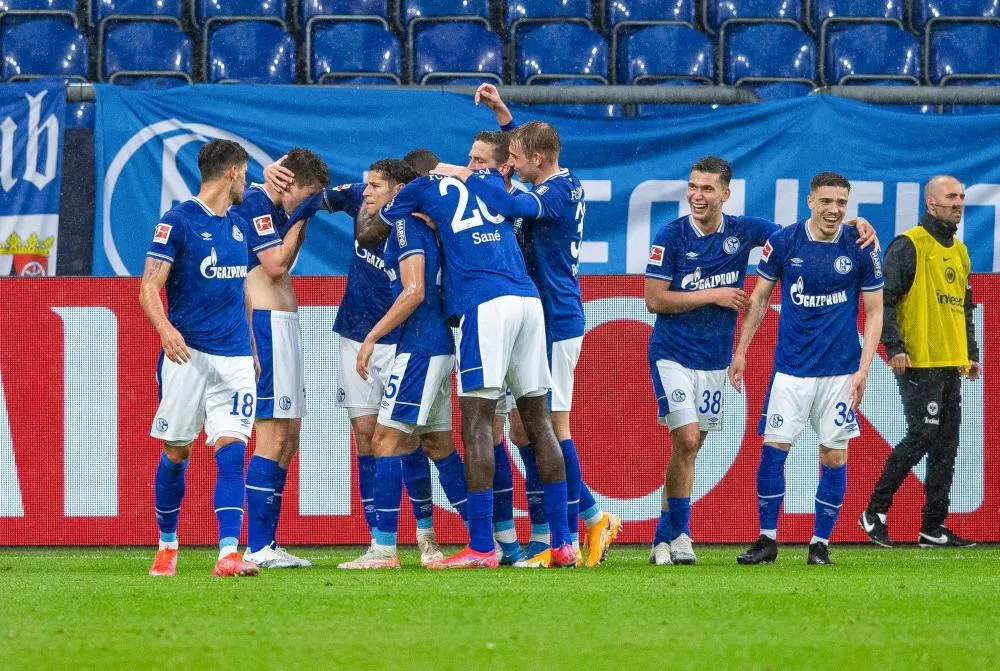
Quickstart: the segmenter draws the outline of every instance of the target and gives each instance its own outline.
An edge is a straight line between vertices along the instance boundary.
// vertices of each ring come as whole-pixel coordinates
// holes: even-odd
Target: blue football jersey
[[[666,224],[655,234],[645,273],[647,277],[671,282],[668,290],[686,292],[722,287],[742,288],[751,250],[764,244],[780,227],[765,219],[724,214],[722,223],[716,231],[706,236],[687,215]],[[667,359],[696,370],[717,370],[727,368],[731,360],[738,311],[710,303],[686,312],[671,314],[657,314],[649,345],[650,360]]]
[[[354,238],[354,253],[349,266],[345,292],[332,329],[343,337],[362,342],[375,324],[385,315],[393,301],[382,249],[362,248]],[[322,208],[331,212],[343,212],[354,218],[356,231],[358,217],[363,205],[364,183],[342,185],[323,191],[322,198]],[[397,343],[399,333],[397,328],[378,341],[381,345]]]
[[[818,241],[812,236],[807,219],[773,234],[766,243],[757,274],[768,280],[781,280],[781,308],[774,371],[798,377],[817,377],[852,374],[858,370],[861,348],[857,329],[860,292],[878,290],[883,287],[881,263],[874,246],[863,250],[857,245],[858,234],[856,229],[843,225],[833,242]]]
[[[406,185],[381,212],[382,219],[390,225],[416,211],[423,213],[436,223],[444,259],[444,296],[448,315],[459,316],[488,301],[501,296],[538,297],[538,293],[527,273],[523,255],[518,247],[512,222],[503,216],[490,211],[479,197],[469,195],[469,190],[463,182],[453,177],[432,175],[419,178]],[[495,180],[504,188],[502,176],[495,170],[479,170],[468,179]]]
[[[447,323],[441,289],[441,257],[434,232],[422,221],[417,218],[409,216],[396,221],[386,242],[384,255],[394,300],[402,293],[400,262],[411,256],[420,255],[424,256],[424,300],[399,328],[400,333],[396,351],[432,356],[454,353],[454,345],[451,330]]]
[[[261,184],[252,184],[244,193],[242,203],[231,208],[249,224],[247,240],[248,254],[248,272],[260,265],[257,254],[266,249],[281,243],[291,223],[288,216],[281,207],[276,206]]]
[[[247,238],[250,234],[247,223],[231,209],[223,216],[217,216],[196,197],[176,206],[164,214],[156,226],[147,257],[171,262],[171,266],[166,284],[168,318],[184,338],[189,347],[209,354],[228,356],[248,356],[252,352],[244,296],[244,282],[246,277],[248,256]],[[273,235],[272,244],[280,244],[280,239]]]

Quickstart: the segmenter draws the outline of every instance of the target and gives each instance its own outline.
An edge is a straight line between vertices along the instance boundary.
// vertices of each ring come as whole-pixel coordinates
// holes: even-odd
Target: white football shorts
[[[160,402],[150,433],[152,437],[173,443],[188,443],[195,440],[204,425],[207,445],[213,446],[220,437],[226,436],[248,441],[251,435],[256,409],[256,386],[253,356],[224,356],[208,354],[188,347],[192,359],[183,364],[176,364],[161,354],[157,377],[160,388]]]
[[[257,386],[257,419],[295,419],[305,417],[304,359],[298,314],[293,312],[262,310],[253,310],[253,328],[261,371]]]
[[[570,411],[572,407],[574,384],[574,373],[582,351],[583,336],[553,342],[548,357],[550,366],[551,378],[550,411]]]
[[[683,426],[697,422],[701,431],[721,431],[723,426],[724,404],[724,387],[726,379],[726,370],[699,370],[687,368],[672,360],[661,359],[651,362],[652,379],[658,406],[658,422],[669,427],[671,431]]]
[[[758,433],[764,437],[764,443],[794,443],[808,421],[817,434],[820,445],[833,449],[847,449],[850,439],[860,436],[860,429],[856,415],[850,408],[851,375],[802,378],[778,372],[773,374],[764,403],[764,411],[758,426]]]
[[[396,356],[387,381],[378,417],[378,423],[398,429],[408,434],[418,434],[452,431],[452,376],[455,366],[455,357],[451,355],[428,356],[410,353],[401,353]]]
[[[340,363],[337,406],[347,409],[350,418],[378,414],[385,387],[395,355],[396,344],[376,344],[368,366],[368,379],[364,381],[356,371],[356,361],[362,343],[340,336]]]

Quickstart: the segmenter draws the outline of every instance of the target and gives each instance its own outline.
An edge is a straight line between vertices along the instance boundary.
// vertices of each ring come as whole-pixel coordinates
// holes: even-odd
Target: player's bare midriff
[[[297,312],[297,302],[289,275],[286,274],[277,279],[271,279],[260,265],[249,272],[246,279],[246,285],[253,309],[292,312]]]

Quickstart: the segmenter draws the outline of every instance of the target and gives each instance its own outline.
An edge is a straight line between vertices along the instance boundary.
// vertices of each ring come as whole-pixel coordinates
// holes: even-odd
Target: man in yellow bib
[[[975,381],[980,375],[979,353],[975,338],[969,256],[965,244],[954,237],[963,214],[965,194],[961,183],[952,176],[935,176],[924,186],[927,212],[918,225],[894,239],[884,258],[884,316],[882,340],[899,385],[908,432],[890,454],[859,523],[872,542],[885,547],[892,547],[885,521],[894,495],[912,468],[926,453],[928,460],[921,530],[917,539],[920,547],[969,547],[976,543],[962,538],[943,525],[948,512],[961,420],[961,376]]]

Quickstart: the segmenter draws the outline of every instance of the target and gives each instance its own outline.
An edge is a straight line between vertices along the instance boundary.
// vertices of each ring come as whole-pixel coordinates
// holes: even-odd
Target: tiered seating
[[[0,69],[0,81],[18,81],[48,77],[86,81],[88,73],[89,42],[85,35],[71,24],[60,18],[38,18],[19,21],[9,25],[5,22],[0,33],[3,57]]]
[[[581,23],[554,22],[520,25],[515,29],[513,41],[515,80],[517,84],[533,84],[542,79],[574,77],[592,79],[608,84],[608,44],[601,35],[591,28]],[[573,44],[572,50],[566,47]]]
[[[801,23],[802,17],[802,0],[704,0],[704,24],[710,33],[717,33],[723,24],[728,21],[740,21],[764,19],[772,20],[777,19],[786,19]]]
[[[290,84],[295,81],[296,44],[294,39],[281,27],[272,23],[260,21],[243,21],[221,25],[213,31],[205,30],[208,35],[205,62],[206,80],[210,83],[247,83]]]

